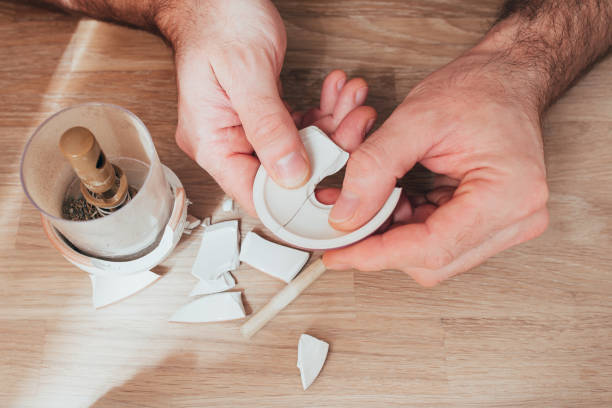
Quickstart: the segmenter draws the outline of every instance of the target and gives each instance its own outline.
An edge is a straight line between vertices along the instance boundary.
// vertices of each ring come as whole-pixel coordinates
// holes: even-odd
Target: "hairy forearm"
[[[140,0],[136,1],[132,0],[30,0],[34,3],[45,4],[51,5],[72,13],[86,15],[96,19],[124,24],[140,28],[157,33],[166,34],[165,20],[167,15],[176,9],[175,4],[177,4],[177,0]]]
[[[471,52],[494,55],[491,61],[504,68],[510,82],[514,81],[517,87],[523,88],[520,92],[528,97],[535,108],[542,112],[585,70],[609,51],[612,44],[612,2],[608,0],[508,0],[503,7],[501,15],[497,22],[481,43],[474,48]]]

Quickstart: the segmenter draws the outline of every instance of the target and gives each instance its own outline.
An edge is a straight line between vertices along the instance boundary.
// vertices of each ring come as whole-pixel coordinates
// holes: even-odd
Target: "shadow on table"
[[[171,401],[177,392],[177,387],[184,391],[199,392],[196,388],[199,385],[194,383],[193,379],[199,377],[193,372],[197,369],[197,355],[193,353],[175,353],[165,358],[156,366],[144,369],[120,386],[112,388],[92,404],[90,408],[99,408],[125,406],[143,406],[150,407],[159,406],[166,407],[171,405]],[[204,384],[199,384],[200,390],[204,390]]]

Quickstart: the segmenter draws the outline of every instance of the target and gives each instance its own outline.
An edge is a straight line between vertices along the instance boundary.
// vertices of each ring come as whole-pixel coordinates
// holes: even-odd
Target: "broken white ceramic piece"
[[[232,199],[231,198],[227,198],[223,201],[222,206],[222,210],[225,212],[229,212],[233,211],[234,205],[234,203]]]
[[[236,283],[233,277],[230,272],[226,272],[218,278],[214,280],[200,280],[189,294],[190,297],[201,295],[211,294],[225,291],[235,287]]]
[[[401,188],[394,189],[379,212],[367,223],[356,231],[348,232],[335,230],[328,222],[329,214],[333,206],[320,203],[314,193],[316,185],[326,177],[339,171],[347,162],[349,154],[336,145],[328,136],[315,126],[310,126],[299,131],[311,163],[311,178],[303,187],[296,189],[285,189],[274,182],[268,175],[263,166],[259,167],[253,186],[253,197],[256,211],[263,224],[282,240],[298,247],[312,249],[327,249],[345,246],[360,240],[376,231],[391,215],[401,195]]]
[[[92,288],[93,307],[98,308],[114,303],[140,291],[161,277],[150,271],[141,272],[113,277],[96,276],[92,274],[89,275],[91,280]]]
[[[191,230],[192,230],[201,224],[201,220],[189,214],[188,213],[186,220],[186,224],[185,228]]]
[[[300,271],[309,258],[309,253],[292,248],[284,246],[268,241],[251,231],[247,234],[242,243],[239,260],[251,266],[283,281],[289,283]]]
[[[329,347],[329,344],[314,337],[303,333],[300,337],[298,345],[298,357],[297,366],[300,371],[303,388],[305,390],[311,385],[319,374],[323,366],[327,356]]]
[[[232,320],[246,317],[241,297],[241,292],[223,292],[204,296],[185,305],[175,312],[169,320],[173,322],[184,322],[188,323],[209,322],[215,322]]]
[[[239,256],[238,245],[239,241],[238,220],[232,220],[214,224],[205,228],[200,247],[194,264],[192,268],[192,274],[202,280],[215,280],[221,276],[225,272],[236,269],[239,264]]]

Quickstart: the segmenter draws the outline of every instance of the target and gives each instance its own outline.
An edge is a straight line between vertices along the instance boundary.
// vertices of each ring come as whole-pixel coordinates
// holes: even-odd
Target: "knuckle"
[[[426,288],[430,288],[434,287],[441,282],[429,271],[424,271],[418,270],[420,271],[411,271],[405,272],[409,275],[414,279],[417,283]]]
[[[538,237],[544,233],[547,229],[549,224],[549,213],[547,209],[541,209],[538,213],[528,227],[528,228],[521,241],[525,242]]]
[[[424,267],[429,270],[438,270],[447,266],[453,261],[454,257],[450,251],[441,247],[433,253],[427,255],[424,259]]]
[[[545,179],[541,178],[528,184],[525,190],[525,195],[520,209],[522,216],[527,216],[535,213],[545,207],[549,197],[549,190]]]
[[[184,131],[178,128],[175,134],[175,141],[178,147],[191,158],[194,158],[194,150],[192,145],[190,142],[188,137]]]

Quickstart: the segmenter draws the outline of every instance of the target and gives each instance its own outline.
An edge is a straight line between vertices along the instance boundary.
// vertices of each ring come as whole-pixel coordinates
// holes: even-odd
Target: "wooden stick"
[[[326,271],[326,267],[321,258],[319,258],[310,265],[304,270],[292,281],[274,296],[268,303],[241,326],[241,332],[244,337],[250,338],[262,328],[297,297],[318,278]]]

